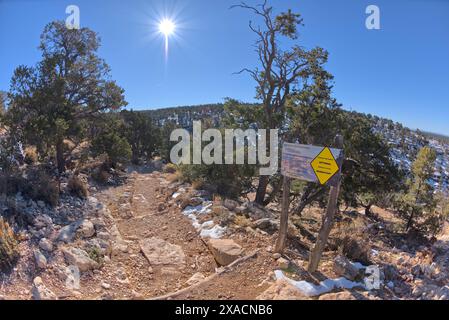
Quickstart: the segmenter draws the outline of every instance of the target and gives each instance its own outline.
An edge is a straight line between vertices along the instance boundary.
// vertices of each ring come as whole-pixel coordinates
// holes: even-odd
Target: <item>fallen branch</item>
[[[254,257],[260,252],[257,249],[256,251],[248,255],[238,259],[229,265],[220,269],[219,271],[210,276],[198,283],[186,288],[179,290],[179,291],[162,296],[149,299],[152,300],[167,300],[172,299],[196,289],[207,283],[212,281],[217,277],[228,272],[232,271],[233,267]]]

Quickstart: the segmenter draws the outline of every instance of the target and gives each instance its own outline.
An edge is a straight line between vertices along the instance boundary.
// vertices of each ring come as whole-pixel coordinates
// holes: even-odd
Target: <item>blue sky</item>
[[[248,11],[228,8],[239,1],[217,0],[127,0],[0,0],[0,90],[8,90],[13,69],[21,64],[34,65],[41,56],[37,49],[40,34],[45,24],[53,20],[66,20],[66,5],[77,4],[81,12],[81,25],[92,29],[99,33],[102,39],[100,54],[112,68],[112,76],[126,91],[126,97],[130,107],[137,109],[221,102],[225,96],[253,102],[255,84],[248,76],[232,74],[242,68],[257,66],[257,61],[252,45],[255,38],[248,28],[248,21],[253,18]],[[327,68],[335,77],[334,95],[345,108],[387,117],[413,127],[449,135],[449,0],[270,0],[278,12],[290,8],[302,14],[305,25],[300,31],[299,43],[306,47],[321,46],[331,54]],[[164,57],[164,40],[157,32],[157,21],[163,17],[172,17],[178,25],[176,37],[170,39],[168,62]],[[366,30],[365,25],[365,8],[372,3],[380,7],[381,13],[381,30]],[[251,4],[259,3],[252,0],[247,1]]]

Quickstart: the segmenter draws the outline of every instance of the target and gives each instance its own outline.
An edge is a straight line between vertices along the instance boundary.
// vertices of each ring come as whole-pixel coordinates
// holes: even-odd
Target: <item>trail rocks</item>
[[[46,257],[42,254],[40,250],[37,249],[33,251],[36,263],[36,265],[41,269],[45,269],[47,266],[47,261]]]
[[[169,265],[184,266],[185,262],[185,254],[180,246],[169,243],[161,239],[153,237],[146,239],[140,241],[140,246],[141,250],[151,265],[160,265],[165,266]]]
[[[43,238],[39,241],[39,248],[47,252],[49,252],[53,251],[53,244],[48,240],[49,239]]]
[[[250,217],[254,219],[254,220],[258,220],[266,218],[274,219],[274,216],[270,211],[254,202],[250,202],[247,207],[248,207]]]
[[[226,266],[230,264],[239,258],[243,251],[242,247],[240,246],[232,240],[228,239],[209,239],[208,244],[209,248],[213,255],[217,263],[222,266]]]
[[[284,270],[289,268],[290,264],[290,263],[287,259],[280,257],[277,261],[277,265],[278,263],[279,268]]]
[[[338,276],[342,276],[348,279],[349,280],[355,280],[359,273],[359,271],[348,259],[343,256],[337,256],[334,260],[333,270]]]
[[[278,226],[277,226],[276,222],[268,218],[264,218],[258,220],[253,223],[253,227],[257,229],[257,228],[263,230],[269,231],[273,231],[277,230]]]
[[[212,207],[212,213],[213,211],[214,215],[219,216],[226,215],[230,213],[228,209],[224,206],[218,206],[220,205],[216,206],[218,205]]]
[[[225,201],[224,199],[223,206],[232,211],[236,211],[235,210],[239,205],[240,204],[236,201],[228,199],[226,199]]]
[[[82,238],[90,238],[94,236],[95,234],[95,230],[94,225],[91,221],[87,220],[82,220],[79,224],[79,226],[77,232]]]
[[[72,248],[64,248],[62,251],[66,260],[67,263],[73,265],[77,266],[81,272],[85,272],[91,270],[99,268],[99,264],[97,262],[90,258],[87,252],[81,249],[70,247]]]
[[[32,291],[33,299],[36,300],[57,300],[57,296],[50,290],[45,286],[41,278],[40,277],[36,277],[33,281]]]
[[[310,299],[301,294],[301,292],[288,282],[284,280],[278,280],[263,293],[257,297],[257,300],[308,300]]]
[[[325,294],[321,296],[320,296],[318,300],[330,301],[349,300],[358,300],[354,294],[348,291],[343,291],[345,292],[333,293]],[[367,299],[362,299],[365,300]]]
[[[74,223],[60,229],[57,238],[57,240],[61,242],[68,243],[73,242],[74,239],[76,234],[76,231],[79,225],[78,223]]]
[[[194,285],[198,283],[199,283],[205,279],[205,276],[201,273],[195,273],[186,283],[190,286]]]

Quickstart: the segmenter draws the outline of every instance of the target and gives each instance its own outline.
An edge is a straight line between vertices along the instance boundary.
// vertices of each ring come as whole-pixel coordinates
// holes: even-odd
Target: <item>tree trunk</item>
[[[287,239],[288,231],[288,219],[290,203],[290,191],[291,181],[289,177],[284,177],[283,186],[282,210],[280,221],[279,235],[276,244],[275,252],[282,254],[285,248]]]
[[[365,216],[370,217],[371,215],[371,209],[372,205],[367,205],[369,206],[365,206]]]
[[[64,146],[63,139],[58,139],[56,146],[56,158],[57,166],[59,174],[61,174],[65,172],[65,167],[64,150]]]
[[[408,232],[412,226],[415,212],[414,211],[413,209],[408,220],[406,228],[406,232]]]
[[[261,205],[264,205],[264,202],[269,181],[269,176],[260,176],[259,179],[259,183],[257,191],[256,196],[255,202]]]

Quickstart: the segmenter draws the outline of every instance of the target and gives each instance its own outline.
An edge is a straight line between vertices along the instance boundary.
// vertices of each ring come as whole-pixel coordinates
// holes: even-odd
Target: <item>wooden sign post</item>
[[[334,149],[319,147],[285,143],[283,147],[282,162],[283,188],[282,211],[280,219],[280,225],[279,236],[276,245],[276,252],[282,253],[286,244],[288,225],[289,202],[291,178],[303,180],[331,186],[328,204],[322,226],[318,236],[317,241],[310,255],[308,271],[314,273],[317,269],[325,246],[332,228],[336,211],[341,184],[341,167],[343,160],[343,136],[337,135],[335,141],[335,146],[340,149]]]

